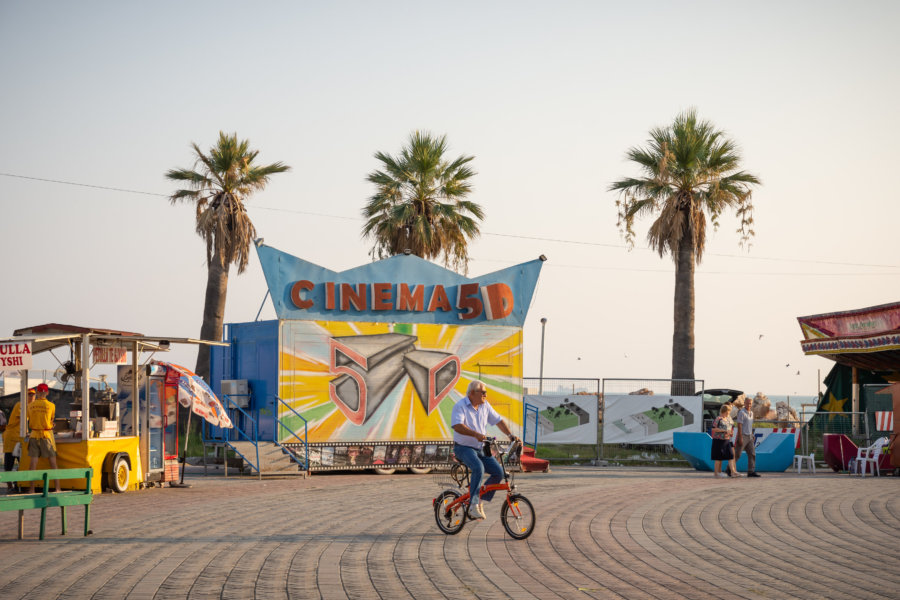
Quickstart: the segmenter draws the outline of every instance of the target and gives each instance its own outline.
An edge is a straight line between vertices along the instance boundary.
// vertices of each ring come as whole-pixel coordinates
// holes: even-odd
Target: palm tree
[[[698,120],[695,109],[690,109],[678,115],[669,127],[652,129],[646,147],[632,147],[625,156],[640,166],[643,175],[638,178],[625,178],[610,185],[609,190],[619,192],[620,196],[616,203],[618,210],[618,225],[629,246],[633,247],[635,233],[633,227],[635,216],[656,216],[647,234],[649,245],[662,256],[668,252],[675,263],[674,327],[672,351],[672,379],[694,380],[694,271],[702,259],[706,238],[707,216],[717,230],[720,216],[727,208],[733,209],[740,220],[741,245],[748,244],[754,234],[752,212],[752,187],[761,183],[756,176],[739,169],[741,158],[736,144],[709,122]]]
[[[196,233],[206,241],[208,274],[202,326],[200,337],[207,340],[220,340],[222,336],[228,277],[231,264],[236,264],[240,275],[248,264],[251,241],[257,236],[243,202],[252,194],[265,188],[271,175],[287,171],[291,168],[279,162],[263,166],[253,164],[259,152],[250,149],[248,140],[238,140],[236,133],[230,135],[220,132],[217,144],[205,155],[195,142],[190,144],[197,158],[193,169],[171,169],[165,174],[168,179],[187,182],[188,189],[179,189],[169,197],[173,204],[183,201],[195,203],[196,209]],[[209,380],[209,347],[200,344],[195,373]]]
[[[371,256],[381,258],[401,253],[410,253],[426,259],[433,259],[442,255],[445,266],[466,272],[468,263],[468,241],[479,235],[479,222],[485,217],[482,209],[478,204],[464,199],[472,190],[470,180],[476,174],[468,165],[475,157],[463,155],[449,162],[444,157],[447,147],[446,136],[436,137],[427,132],[421,133],[417,131],[410,135],[408,143],[396,158],[379,151],[374,156],[383,164],[383,170],[377,170],[367,175],[367,180],[376,185],[376,192],[361,211],[366,221],[362,231],[363,237],[374,238]]]

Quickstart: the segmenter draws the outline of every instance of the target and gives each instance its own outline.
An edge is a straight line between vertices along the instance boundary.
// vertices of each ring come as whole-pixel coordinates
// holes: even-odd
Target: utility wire
[[[767,257],[712,253],[706,253],[707,256],[756,260],[840,266],[889,268],[900,268],[900,265],[872,264],[800,259],[787,259],[776,257]],[[46,178],[34,177],[0,172],[0,176],[75,186],[168,198],[171,195],[150,192],[75,182]],[[490,232],[482,232],[487,236],[502,237],[564,244],[625,249],[627,245],[584,241]],[[361,218],[312,212],[286,208],[268,207],[249,204],[248,206],[256,209],[354,221],[361,221]],[[652,250],[649,248],[639,248],[643,250]]]

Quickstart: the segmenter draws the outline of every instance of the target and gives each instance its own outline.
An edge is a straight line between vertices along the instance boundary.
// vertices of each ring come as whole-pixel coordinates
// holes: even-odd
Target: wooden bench
[[[90,513],[90,505],[93,499],[91,484],[93,472],[92,468],[75,468],[73,469],[58,469],[0,472],[0,483],[7,482],[17,483],[20,487],[31,486],[32,482],[42,482],[43,492],[28,494],[13,494],[0,496],[0,511],[19,511],[18,532],[18,539],[23,539],[24,531],[24,511],[28,509],[41,509],[40,531],[40,540],[45,538],[46,511],[48,507],[61,507],[62,535],[67,534],[66,506],[85,505],[84,534],[86,536],[92,533],[89,527]],[[86,488],[82,490],[51,492],[49,485],[51,480],[86,479]]]

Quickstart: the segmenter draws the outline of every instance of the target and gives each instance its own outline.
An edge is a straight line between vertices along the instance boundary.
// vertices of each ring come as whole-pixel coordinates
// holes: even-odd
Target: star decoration
[[[848,398],[840,399],[836,398],[833,393],[829,393],[829,397],[828,402],[822,404],[821,410],[825,412],[844,412],[844,404],[847,402]]]

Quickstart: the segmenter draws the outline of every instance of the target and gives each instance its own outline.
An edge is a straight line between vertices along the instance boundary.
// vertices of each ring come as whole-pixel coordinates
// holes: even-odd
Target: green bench
[[[43,492],[28,494],[15,494],[0,496],[0,511],[19,511],[18,539],[23,539],[24,531],[24,511],[30,509],[41,509],[40,532],[40,540],[45,538],[46,510],[50,507],[61,507],[62,535],[67,534],[66,506],[85,505],[84,536],[92,534],[89,528],[90,507],[93,497],[91,483],[93,468],[76,468],[72,469],[59,469],[0,472],[0,483],[9,482],[19,484],[20,488],[31,486],[31,482],[42,482]],[[57,480],[86,479],[86,486],[84,490],[54,492],[50,491],[50,482]]]

